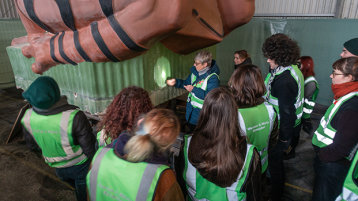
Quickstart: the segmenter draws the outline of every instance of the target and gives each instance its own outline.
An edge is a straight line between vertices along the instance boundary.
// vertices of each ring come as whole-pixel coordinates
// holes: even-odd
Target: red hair
[[[302,56],[301,58],[300,56],[301,66],[301,70],[303,75],[305,79],[308,77],[313,76],[315,75],[314,70],[314,64],[313,59],[309,56]]]
[[[126,130],[131,131],[134,126],[136,121],[140,115],[149,112],[153,107],[148,92],[142,88],[134,86],[132,86],[124,89],[115,97],[111,104],[107,107],[105,116],[99,124],[98,130],[105,129],[105,141],[110,137],[112,141],[116,139],[120,134],[122,132]]]

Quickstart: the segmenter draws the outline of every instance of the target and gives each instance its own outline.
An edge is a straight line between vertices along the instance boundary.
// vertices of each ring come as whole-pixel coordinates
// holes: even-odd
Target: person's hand
[[[185,88],[185,89],[190,92],[193,90],[194,86],[190,85],[187,85],[183,87]]]
[[[166,80],[166,84],[169,86],[174,86],[176,84],[176,80],[173,78],[171,79]]]

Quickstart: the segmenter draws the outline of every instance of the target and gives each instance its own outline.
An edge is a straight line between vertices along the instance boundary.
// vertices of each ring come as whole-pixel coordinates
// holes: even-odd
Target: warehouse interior
[[[316,78],[321,87],[312,116],[313,127],[317,128],[320,120],[333,99],[330,76],[333,62],[339,59],[345,41],[358,36],[358,0],[318,0],[314,1],[306,0],[255,0],[255,13],[250,22],[236,29],[224,38],[222,42],[206,48],[213,56],[220,68],[220,85],[227,85],[230,77],[234,70],[233,53],[237,50],[244,49],[248,51],[254,64],[260,68],[264,77],[268,74],[269,66],[262,52],[262,45],[266,38],[276,33],[285,33],[297,42],[301,51],[301,56],[308,55],[313,58],[315,65]],[[0,5],[0,122],[1,127],[0,138],[0,185],[2,189],[0,193],[0,200],[76,200],[73,187],[57,178],[54,170],[47,166],[40,155],[29,150],[25,143],[19,126],[15,126],[20,111],[26,104],[21,94],[39,75],[32,72],[30,67],[34,60],[23,57],[17,58],[21,51],[20,47],[11,47],[12,39],[26,35],[26,31],[19,18],[13,0],[1,0]],[[70,103],[79,106],[95,122],[115,96],[121,89],[133,85],[142,87],[150,93],[150,98],[157,107],[174,109],[181,120],[185,119],[185,103],[187,94],[186,90],[176,89],[166,86],[165,81],[166,77],[178,77],[184,79],[188,74],[196,52],[185,55],[180,55],[170,51],[158,42],[146,54],[118,63],[107,62],[94,64],[86,62],[75,67],[71,65],[59,65],[43,74],[53,77],[59,84],[61,93],[67,96]],[[312,133],[301,131],[301,135],[295,158],[284,161],[287,167],[284,197],[285,201],[311,200],[314,175],[313,164],[314,152],[312,146]]]

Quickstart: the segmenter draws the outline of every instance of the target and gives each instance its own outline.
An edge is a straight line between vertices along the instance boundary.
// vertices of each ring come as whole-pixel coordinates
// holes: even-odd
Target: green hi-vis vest
[[[336,201],[357,201],[358,199],[358,154],[356,153],[353,161],[348,172],[346,179],[345,179],[341,195],[339,195],[336,199]]]
[[[266,100],[275,107],[276,110],[278,115],[278,120],[280,120],[279,110],[278,99],[271,94],[271,84],[274,79],[277,75],[279,75],[285,71],[288,70],[290,71],[290,75],[294,78],[297,84],[298,88],[298,94],[296,98],[296,101],[294,105],[296,109],[296,117],[295,126],[299,125],[301,121],[301,119],[303,112],[304,92],[304,80],[303,76],[301,72],[296,65],[292,65],[287,67],[283,67],[274,74],[269,73],[265,79],[265,83],[267,91],[265,97]]]
[[[312,140],[312,144],[317,146],[321,148],[326,146],[332,144],[336,133],[336,131],[331,125],[331,121],[341,106],[341,105],[355,96],[358,96],[358,92],[352,92],[338,99],[336,103],[331,105],[327,110],[325,114],[322,118],[319,126],[315,132],[313,137]]]
[[[316,88],[311,98],[310,99],[306,98],[304,100],[303,110],[303,114],[302,118],[305,119],[310,118],[310,114],[311,114],[315,105],[315,102],[319,92],[319,87],[318,83],[314,77],[312,76],[311,76],[307,78],[306,79],[304,82],[305,85],[310,82],[314,82],[316,87]]]
[[[153,198],[158,181],[163,171],[169,168],[167,165],[151,164],[143,162],[133,163],[122,159],[116,156],[113,149],[104,147],[98,150],[92,162],[92,167],[86,178],[89,195],[91,201],[106,201],[129,200],[138,200],[145,201],[153,200]]]
[[[98,148],[106,146],[111,143],[111,139],[109,136],[106,141],[105,139],[105,129],[103,129],[97,133],[97,138]]]
[[[205,91],[206,89],[207,91],[207,83],[211,76],[217,76],[219,79],[219,76],[215,73],[213,73],[209,75],[204,79],[194,84],[193,84],[196,80],[197,78],[192,72],[191,77],[191,82],[192,86],[199,88],[200,88]],[[190,92],[188,96],[187,102],[191,104],[194,108],[199,108],[200,110],[203,106],[204,99],[201,99],[195,96],[196,95],[192,92]]]
[[[87,161],[87,157],[83,152],[81,147],[78,145],[74,145],[72,133],[73,120],[78,110],[71,110],[65,111],[61,113],[46,116],[37,114],[33,109],[28,109],[25,114],[21,121],[22,124],[26,129],[32,136],[42,151],[42,154],[46,162],[49,166],[57,168],[61,168],[70,167],[75,165],[79,165]]]
[[[184,171],[183,176],[186,182],[186,186],[188,191],[189,198],[196,201],[203,200],[215,201],[219,200],[236,201],[246,200],[246,192],[243,192],[243,186],[247,178],[250,166],[253,156],[254,146],[247,144],[247,150],[246,155],[243,167],[240,172],[238,176],[237,181],[233,183],[230,187],[222,188],[211,182],[202,177],[198,171],[192,165],[188,159],[188,150],[191,139],[191,136],[185,136],[184,154],[185,160],[185,167]]]
[[[241,129],[247,137],[248,143],[254,145],[260,153],[262,169],[262,173],[266,171],[268,164],[268,150],[270,135],[273,129],[276,117],[276,113],[272,105],[265,102],[261,104],[254,107],[246,108],[239,108],[239,122]]]

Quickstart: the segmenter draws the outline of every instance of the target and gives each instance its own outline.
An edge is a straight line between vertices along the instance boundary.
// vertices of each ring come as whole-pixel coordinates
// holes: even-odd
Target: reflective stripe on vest
[[[270,72],[265,79],[265,83],[267,91],[265,95],[265,99],[271,104],[275,107],[278,116],[278,120],[280,120],[278,100],[276,97],[272,96],[271,91],[271,85],[273,81],[276,76],[281,74],[285,71],[288,70],[290,71],[290,75],[293,77],[297,84],[298,88],[298,93],[296,99],[296,101],[294,105],[296,109],[295,114],[296,112],[296,117],[295,126],[296,126],[301,122],[301,118],[303,114],[303,110],[304,96],[303,91],[304,93],[304,82],[302,74],[296,65],[290,65],[292,66],[284,67],[277,67],[280,68],[273,76]]]
[[[320,122],[319,126],[315,132],[313,137],[312,139],[312,143],[317,146],[321,148],[326,146],[332,144],[336,133],[336,131],[331,125],[331,121],[336,113],[339,109],[343,103],[344,103],[355,96],[358,96],[358,92],[352,92],[348,94],[338,99],[339,100],[335,103],[337,104],[332,104],[327,110],[325,114],[322,118]]]
[[[253,155],[254,146],[248,144],[244,163],[236,181],[229,187],[223,188],[218,186],[202,177],[198,171],[192,165],[188,159],[188,151],[191,137],[186,136],[185,139],[184,155],[185,159],[185,165],[184,176],[187,186],[188,193],[191,199],[195,201],[207,201],[211,199],[215,200],[241,201],[246,200],[246,193],[242,191],[242,187],[247,179],[248,173],[252,159]],[[202,192],[197,192],[200,188]],[[200,187],[200,184],[205,185]]]
[[[91,201],[100,200],[134,200],[139,201],[152,200],[155,192],[155,188],[162,172],[170,167],[157,164],[151,164],[142,162],[136,163],[132,163],[124,160],[116,156],[112,148],[106,148],[106,147],[98,150],[95,156],[92,164],[92,168],[87,175],[87,187],[89,191]],[[120,175],[125,175],[127,170],[127,176],[132,171],[139,177],[141,176],[140,181],[133,177],[131,183],[126,185],[126,181],[116,178]],[[107,163],[114,164],[108,168]],[[117,187],[123,184],[123,189]]]
[[[358,189],[355,189],[355,192],[352,191],[344,187],[343,186],[342,194],[338,197],[337,197],[336,201],[342,201],[340,200],[349,201],[358,201],[358,197],[357,192],[358,194]]]
[[[269,144],[270,135],[272,131],[275,121],[276,117],[276,113],[272,105],[266,102],[265,102],[257,106],[248,108],[239,108],[238,113],[239,117],[238,118],[241,129],[244,133],[243,134],[248,137],[248,143],[252,144],[256,147],[260,154],[262,169],[262,173],[266,171],[268,164],[268,154],[267,152]]]
[[[101,147],[102,147],[106,146],[111,143],[111,139],[112,138],[108,137],[106,142],[105,137],[105,131],[106,133],[105,129],[103,129],[97,133],[97,141],[99,149]]]
[[[305,98],[304,101],[303,110],[303,114],[302,118],[306,118],[304,119],[310,118],[310,116],[312,112],[315,105],[315,102],[319,92],[319,87],[318,83],[314,77],[312,76],[311,76],[307,78],[304,83],[305,85],[311,82],[314,82],[316,87],[316,88],[311,98]]]
[[[194,84],[193,84],[196,80],[197,78],[192,72],[191,77],[191,84],[195,87],[200,88],[205,91],[207,90],[207,83],[210,78],[215,75],[215,76],[220,77],[215,73],[213,73],[209,75],[204,79]],[[190,92],[188,96],[188,98],[187,102],[190,102],[191,105],[196,108],[200,108],[200,110],[203,106],[203,104],[204,100],[199,98],[192,92]]]
[[[72,138],[72,134],[69,128],[72,128],[72,124],[73,118],[78,111],[79,110],[69,110],[58,114],[45,116],[40,115],[35,112],[30,107],[26,112],[23,118],[23,124],[29,133],[30,133],[41,149],[46,163],[52,167],[61,168],[70,167],[79,164],[81,164],[87,160],[86,156],[83,152],[81,146],[73,144],[73,139],[70,140],[69,137]],[[44,149],[44,145],[46,142],[42,141],[46,138],[40,138],[41,142],[36,139],[42,135],[56,135],[56,130],[53,131],[37,129],[34,130],[34,127],[37,128],[36,124],[42,122],[35,122],[35,125],[31,126],[31,122],[36,120],[30,120],[33,118],[40,118],[38,117],[49,119],[48,121],[51,121],[51,119],[55,118],[59,115],[61,115],[60,124],[59,126],[60,142],[62,150],[56,150],[55,151],[56,147],[50,147],[55,150],[50,150]],[[63,156],[55,156],[57,157],[46,155],[49,154],[59,154],[63,151],[67,155]],[[51,143],[58,143],[55,136],[50,139],[54,141]],[[48,125],[54,127],[58,125]],[[45,124],[40,126],[46,126]]]
[[[357,201],[358,199],[358,187],[354,180],[353,179],[357,180],[357,178],[355,178],[356,173],[357,175],[358,167],[358,154],[356,153],[354,158],[347,175],[345,180],[344,183],[341,195],[339,195],[336,199],[336,201],[343,201],[341,200],[348,201]]]

